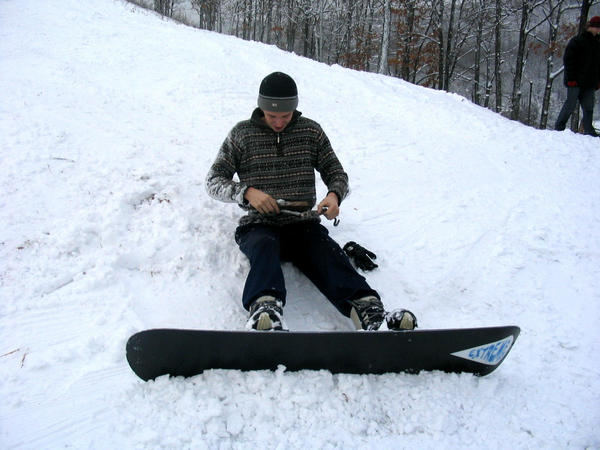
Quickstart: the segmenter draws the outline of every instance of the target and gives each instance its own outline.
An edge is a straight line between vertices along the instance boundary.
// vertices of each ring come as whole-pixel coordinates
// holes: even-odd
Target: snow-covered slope
[[[0,447],[5,448],[432,448],[600,448],[600,336],[600,140],[567,132],[539,131],[508,121],[457,96],[416,87],[397,79],[322,65],[264,45],[180,26],[119,0],[1,0],[0,5],[0,297]],[[204,176],[228,130],[252,111],[261,78],[278,69],[293,75],[299,85],[301,112],[322,124],[351,178],[352,194],[342,206],[341,226],[329,230],[340,243],[353,239],[378,253],[379,270],[367,275],[389,308],[406,307],[417,313],[422,328],[517,324],[523,332],[505,363],[488,378],[441,374],[358,376],[305,371],[300,373],[211,371],[189,380],[164,378],[144,384],[128,368],[123,350],[129,334],[150,327],[241,329],[247,317],[239,302],[248,265],[232,239],[240,209],[208,199],[203,186]],[[344,330],[352,327],[292,266],[285,266],[289,296],[285,314],[289,326],[301,330]]]

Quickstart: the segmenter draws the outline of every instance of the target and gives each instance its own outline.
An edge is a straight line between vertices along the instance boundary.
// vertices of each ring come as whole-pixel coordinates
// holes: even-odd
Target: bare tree
[[[502,112],[502,42],[502,18],[503,4],[502,0],[495,0],[495,22],[494,26],[495,36],[494,70],[494,78],[496,89],[495,93],[496,101],[496,112]]]
[[[390,0],[384,0],[383,5],[383,28],[381,42],[382,40],[379,56],[379,62],[377,71],[381,74],[388,74],[388,63],[389,43],[390,39],[391,17],[391,9]]]
[[[517,51],[515,57],[515,73],[513,79],[513,84],[511,98],[511,110],[510,117],[515,120],[519,118],[520,114],[521,100],[522,94],[521,87],[526,58],[527,42],[532,32],[543,23],[541,21],[537,23],[531,24],[531,18],[537,8],[543,5],[544,0],[530,1],[532,0],[519,0],[518,5],[518,10],[515,10],[513,15],[519,17],[519,26]]]
[[[221,2],[218,0],[190,0],[191,6],[197,13],[199,17],[198,28],[214,31],[220,29],[221,15]]]
[[[593,2],[592,0],[582,0],[582,3],[580,13],[579,24],[578,29],[579,33],[581,33],[585,30],[588,19],[589,11],[591,6]]]
[[[474,40],[473,84],[472,85],[472,101],[477,104],[482,104],[481,87],[481,64],[484,53],[488,53],[484,48],[484,24],[489,23],[489,10],[486,0],[476,0],[472,2],[472,8],[476,13],[474,20],[475,29]]]
[[[173,16],[175,0],[154,0],[154,10],[164,16],[171,17]]]
[[[562,67],[558,70],[554,72],[554,66],[555,60],[560,54],[560,47],[558,43],[560,28],[565,6],[565,0],[546,0],[544,4],[544,21],[547,26],[547,39],[543,43],[543,52],[546,57],[545,83],[540,120],[540,128],[544,130],[547,126],[550,104],[550,99],[553,82],[563,71]]]

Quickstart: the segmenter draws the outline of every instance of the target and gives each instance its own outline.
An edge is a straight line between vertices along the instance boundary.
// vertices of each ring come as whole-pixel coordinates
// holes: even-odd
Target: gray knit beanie
[[[281,72],[274,72],[264,78],[261,83],[259,91],[258,102],[258,107],[264,111],[277,112],[287,112],[294,111],[298,104],[298,94],[296,85],[293,79],[288,75]]]

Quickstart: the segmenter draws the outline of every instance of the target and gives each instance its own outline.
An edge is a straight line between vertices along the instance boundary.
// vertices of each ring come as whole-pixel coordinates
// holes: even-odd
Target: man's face
[[[588,26],[588,31],[594,35],[595,36],[597,36],[600,32],[600,28],[591,26],[589,28]]]
[[[276,132],[281,132],[288,125],[291,120],[293,116],[293,111],[289,112],[276,112],[264,111],[264,118],[266,123],[270,128]]]

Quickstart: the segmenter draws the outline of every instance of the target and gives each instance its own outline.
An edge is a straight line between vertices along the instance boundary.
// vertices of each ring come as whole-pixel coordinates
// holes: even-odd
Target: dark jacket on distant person
[[[600,38],[587,31],[584,32],[572,38],[568,43],[563,57],[565,70],[564,75],[564,82],[565,86],[574,87],[578,87],[582,89],[598,89],[600,86]],[[571,83],[576,81],[576,84]]]

